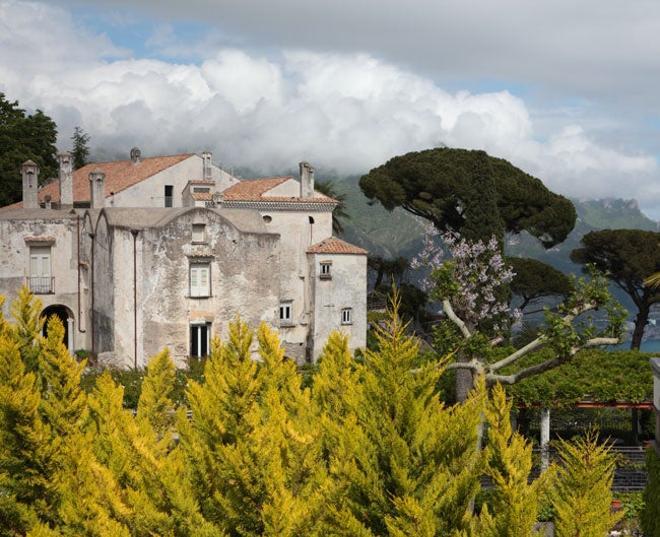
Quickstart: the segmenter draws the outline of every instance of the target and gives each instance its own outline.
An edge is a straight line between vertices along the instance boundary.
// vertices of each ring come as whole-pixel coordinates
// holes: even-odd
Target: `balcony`
[[[54,293],[54,277],[27,277],[27,283],[31,293],[36,294],[50,294]]]

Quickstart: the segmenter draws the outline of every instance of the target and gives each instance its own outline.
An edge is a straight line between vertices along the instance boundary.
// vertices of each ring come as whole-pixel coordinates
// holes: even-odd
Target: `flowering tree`
[[[508,286],[516,275],[505,262],[495,237],[486,243],[482,241],[471,242],[451,233],[440,234],[430,225],[426,229],[423,251],[410,263],[413,268],[425,268],[428,272],[422,283],[431,297],[441,302],[446,319],[435,329],[435,346],[441,353],[453,352],[458,359],[447,368],[457,370],[456,394],[459,401],[464,401],[477,375],[484,375],[488,383],[513,384],[528,377],[544,372],[570,360],[583,348],[618,343],[622,332],[625,312],[609,293],[605,276],[592,269],[588,278],[581,278],[573,283],[573,292],[553,311],[545,310],[545,324],[539,336],[527,345],[503,357],[495,351],[505,340],[511,325],[520,318],[521,312],[508,306]],[[516,367],[519,360],[546,345],[554,350],[554,358],[522,367]],[[598,330],[591,318],[583,315],[597,309],[604,309],[608,318],[605,328]],[[450,257],[446,262],[442,243],[447,249]]]

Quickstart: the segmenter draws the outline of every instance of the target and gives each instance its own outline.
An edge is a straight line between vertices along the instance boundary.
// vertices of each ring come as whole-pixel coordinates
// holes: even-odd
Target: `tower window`
[[[331,268],[332,264],[330,261],[320,262],[320,278],[323,279],[331,279],[332,275],[331,274]]]
[[[206,241],[205,224],[192,224],[192,243],[205,243]]]
[[[352,324],[352,308],[343,308],[341,312],[341,324],[344,325],[348,325]]]
[[[279,310],[279,319],[282,324],[290,324],[292,321],[292,302],[290,301],[280,303]]]

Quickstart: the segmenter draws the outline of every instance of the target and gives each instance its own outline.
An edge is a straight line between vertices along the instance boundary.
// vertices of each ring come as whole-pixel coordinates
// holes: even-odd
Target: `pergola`
[[[542,457],[542,466],[547,466],[549,459],[549,447],[552,409],[599,409],[610,408],[631,410],[633,419],[633,436],[636,437],[637,416],[640,410],[652,410],[660,408],[660,395],[656,394],[654,406],[654,371],[656,378],[656,392],[660,389],[660,359],[655,359],[653,371],[649,367],[649,355],[641,352],[629,351],[606,352],[593,350],[584,352],[573,361],[536,377],[532,377],[507,388],[517,407],[540,409],[540,445]],[[660,439],[660,431],[655,437]]]

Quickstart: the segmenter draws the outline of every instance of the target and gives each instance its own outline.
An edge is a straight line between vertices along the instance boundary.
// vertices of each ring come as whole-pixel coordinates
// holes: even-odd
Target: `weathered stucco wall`
[[[270,217],[270,221],[265,224],[268,231],[280,234],[279,252],[281,269],[279,275],[282,301],[292,301],[292,325],[280,327],[280,335],[287,346],[287,350],[299,363],[307,359],[308,336],[312,313],[311,300],[312,290],[309,275],[306,250],[312,245],[332,235],[332,214],[328,212],[302,211],[263,211],[259,211],[262,217]],[[315,223],[310,223],[311,217]]]
[[[173,185],[173,207],[182,207],[182,193],[189,181],[202,179],[203,173],[203,159],[197,155],[192,156],[137,184],[106,199],[106,207],[164,207],[164,185]],[[236,179],[216,166],[212,166],[212,177],[216,182],[216,189],[221,191],[236,183]]]
[[[279,298],[279,260],[277,249],[278,235],[241,232],[215,211],[195,207],[162,226],[144,229],[137,234],[137,293],[138,315],[137,331],[138,349],[137,360],[138,366],[144,366],[150,357],[165,347],[169,348],[178,367],[185,366],[190,347],[189,336],[191,322],[200,320],[210,322],[213,336],[226,336],[229,322],[239,316],[255,328],[262,320],[275,325]],[[133,293],[133,238],[129,230],[118,228],[113,231],[113,264],[115,297],[114,302],[115,362],[125,367],[133,365],[134,326]],[[207,298],[191,298],[189,286],[189,264],[196,261],[209,261],[211,273],[211,296]],[[207,244],[192,244],[192,223],[206,225]]]
[[[339,330],[349,336],[349,342],[351,350],[366,347],[366,324],[367,310],[366,291],[367,255],[309,254],[308,257],[310,274],[312,274],[315,281],[313,298],[314,310],[314,333],[313,361],[317,360],[330,333],[335,330]],[[320,279],[320,264],[323,260],[331,262],[331,279]],[[341,313],[343,308],[352,308],[352,324],[341,324]]]
[[[109,231],[105,215],[101,215],[96,225],[93,247],[93,262],[92,266],[93,272],[93,288],[89,306],[93,308],[92,315],[92,331],[94,340],[93,349],[99,356],[101,362],[112,359],[112,355],[106,358],[105,354],[113,352],[115,347],[114,336],[114,285],[112,265],[112,238]]]
[[[27,283],[30,275],[30,244],[38,245],[43,243],[26,242],[26,239],[48,238],[51,245],[51,275],[53,279],[53,293],[37,295],[44,308],[53,305],[65,305],[74,319],[74,336],[73,341],[74,349],[86,347],[85,336],[78,331],[77,278],[77,238],[76,219],[67,211],[58,211],[42,209],[36,209],[17,218],[0,218],[0,292],[6,299],[2,312],[8,317],[11,302],[15,299],[20,288]],[[32,218],[28,218],[28,214],[33,214]]]

